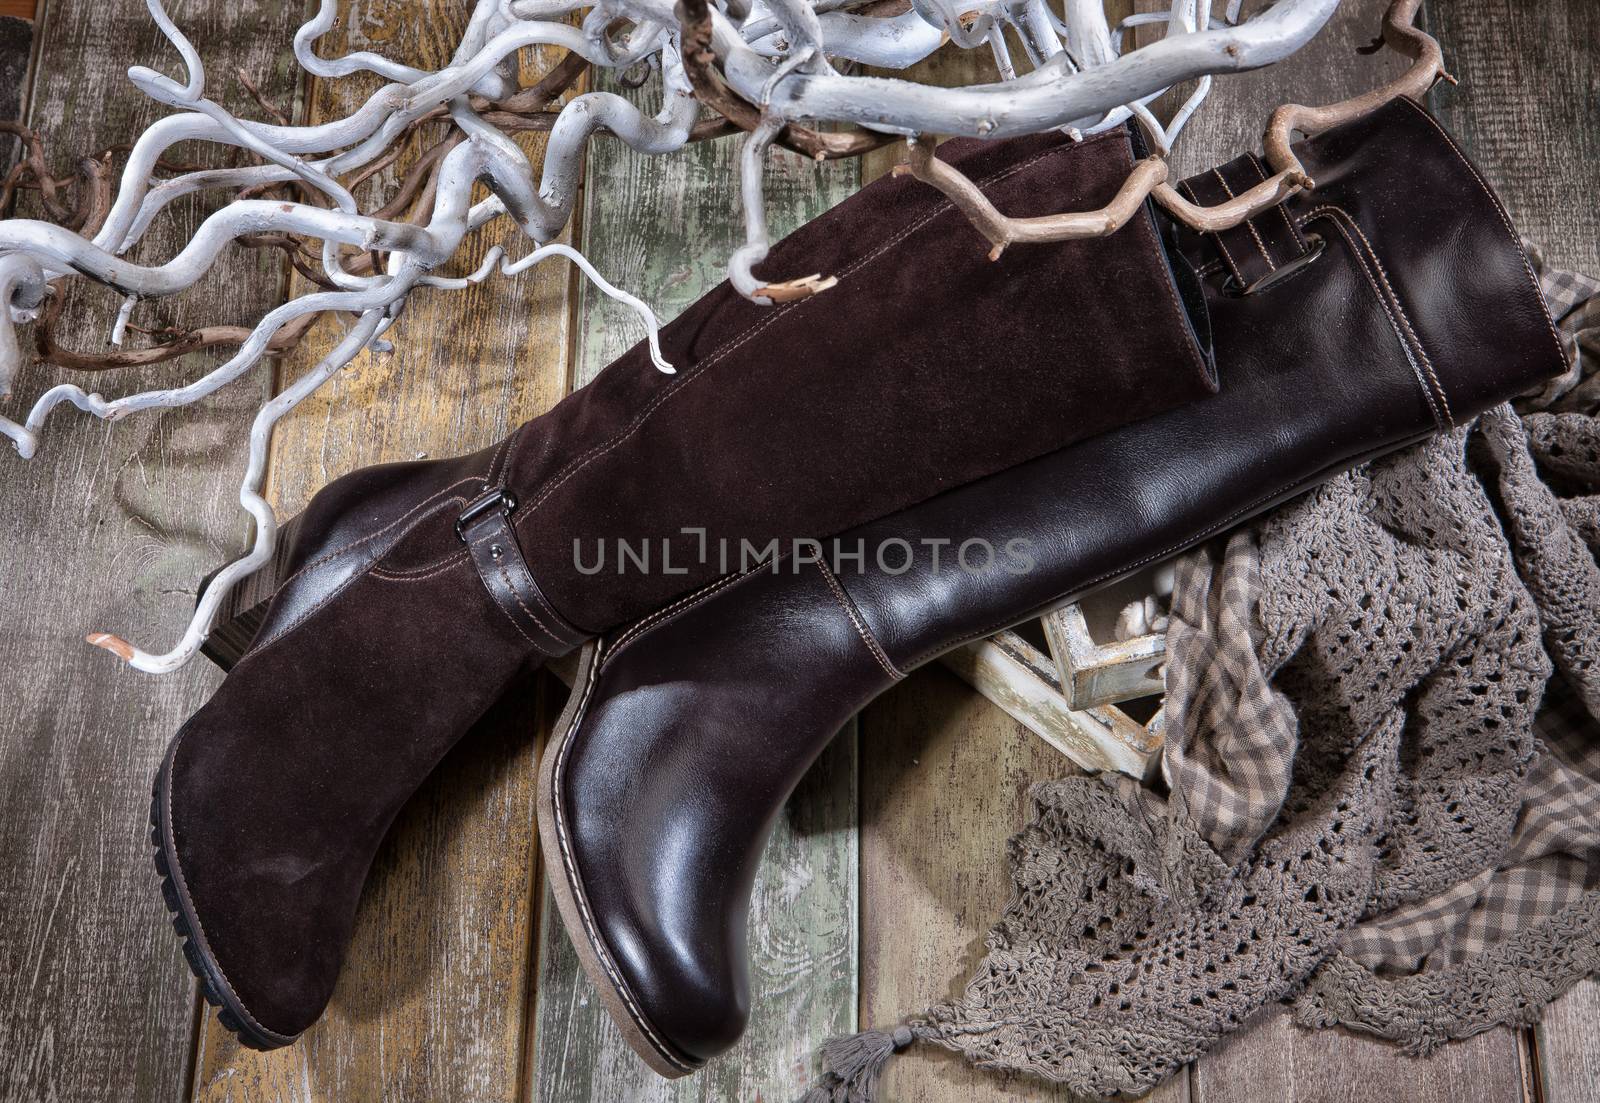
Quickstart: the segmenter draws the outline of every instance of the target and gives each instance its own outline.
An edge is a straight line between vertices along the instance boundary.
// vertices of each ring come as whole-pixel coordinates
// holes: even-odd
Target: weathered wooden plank
[[[528,691],[468,735],[402,814],[376,860],[341,981],[325,1018],[292,1049],[264,1055],[244,1050],[208,1015],[201,1040],[194,1099],[515,1099],[521,1077],[537,924],[535,794],[537,709]],[[394,354],[363,357],[290,416],[277,433],[271,469],[272,497],[283,514],[299,508],[315,490],[344,472],[373,463],[471,451],[495,440],[561,397],[569,371],[569,272],[556,265],[461,292],[418,292],[391,334]],[[337,27],[318,47],[325,57],[363,47],[428,67],[443,64],[453,50],[471,8],[451,0],[346,3]],[[356,80],[316,83],[307,110],[312,123],[344,115],[371,90],[373,82]],[[515,230],[494,224],[468,239],[461,252],[469,269],[490,245],[514,240]],[[282,366],[283,381],[306,369],[332,340],[321,330]],[[528,81],[561,56],[554,49],[539,59],[524,54]],[[526,144],[536,161],[541,138]]]
[[[1259,150],[1270,112],[1285,101],[1316,105],[1333,102],[1373,88],[1405,71],[1407,60],[1389,50],[1368,57],[1355,52],[1377,37],[1386,0],[1344,0],[1319,35],[1298,54],[1274,67],[1216,78],[1211,96],[1185,129],[1173,153],[1174,177],[1189,176],[1235,157],[1246,150]],[[1261,0],[1248,0],[1244,9],[1246,16],[1266,6]]]
[[[1503,1028],[1472,1040],[1445,1046],[1429,1058],[1408,1058],[1391,1046],[1341,1031],[1307,1031],[1295,1026],[1286,1014],[1273,1007],[1193,1066],[1192,1097],[1197,1101],[1270,1101],[1274,1103],[1322,1103],[1336,1099],[1343,1103],[1456,1103],[1461,1100],[1485,1103],[1521,1103],[1524,1097],[1517,1033]]]
[[[1437,109],[1468,148],[1506,204],[1521,233],[1541,247],[1551,264],[1591,274],[1600,272],[1600,105],[1600,7],[1588,0],[1547,0],[1533,8],[1503,0],[1480,0],[1472,5],[1438,4],[1429,9],[1430,25],[1445,49],[1446,64],[1461,82],[1455,87],[1441,87],[1436,94]],[[1594,1027],[1600,1016],[1600,986],[1590,980],[1553,1005],[1534,1035],[1539,1097],[1549,1103],[1586,1103],[1600,1097],[1600,1039]]]
[[[737,1049],[693,1077],[668,1084],[651,1072],[624,1044],[582,972],[548,893],[544,910],[536,1013],[537,1049],[531,1095],[543,1103],[593,1100],[784,1100],[802,1092],[809,1074],[809,1054],[825,1037],[853,1029],[856,986],[856,891],[854,733],[847,729],[803,781],[765,852],[755,891],[751,920],[753,1004],[751,1027]],[[736,138],[661,157],[638,156],[616,141],[595,142],[587,155],[583,251],[607,278],[645,298],[665,321],[724,278],[727,256],[743,237],[736,197]],[[860,175],[855,164],[819,166],[785,152],[774,152],[768,171],[768,211],[774,237],[814,217],[854,190]],[[583,290],[576,380],[587,380],[642,336],[638,321],[630,312],[586,286]]]
[[[1533,6],[1509,0],[1474,0],[1472,4],[1440,3],[1428,7],[1429,25],[1444,47],[1446,67],[1460,80],[1456,87],[1441,86],[1434,95],[1439,113],[1465,144],[1507,206],[1520,232],[1541,247],[1555,265],[1592,274],[1600,272],[1600,77],[1600,6],[1589,0],[1544,0]]]
[[[25,109],[35,33],[30,2],[26,19],[10,14],[0,14],[0,120],[21,120]],[[20,153],[20,141],[8,136],[0,144],[0,167],[8,172]]]
[[[25,464],[7,448],[1,456],[0,631],[7,648],[0,695],[0,906],[0,1096],[6,1099],[177,1098],[183,1090],[190,1062],[194,988],[154,880],[147,834],[151,782],[166,741],[219,679],[205,662],[158,680],[131,671],[81,642],[86,630],[110,629],[147,644],[173,639],[189,617],[197,580],[241,543],[246,531],[235,501],[249,416],[266,391],[260,376],[226,389],[199,409],[137,416],[111,427],[59,410],[37,458]],[[75,158],[127,140],[167,109],[150,104],[123,77],[133,62],[170,68],[175,58],[140,4],[107,5],[99,0],[52,0],[37,29],[42,62],[28,119],[47,135],[56,167],[67,172]],[[227,75],[243,66],[275,97],[292,97],[294,83],[279,54],[296,21],[293,9],[273,4],[212,4],[181,0],[169,9],[202,51],[217,80],[211,92],[242,111],[249,101]],[[225,256],[216,275],[177,299],[141,306],[134,321],[243,322],[260,316],[280,290],[279,258],[238,251]],[[83,323],[61,328],[76,347],[101,348],[118,306],[112,295],[79,287],[68,310]],[[95,388],[122,394],[193,376],[209,361],[194,356],[183,362],[95,377]],[[141,258],[169,257],[200,221],[200,204],[179,203],[174,224],[151,235]],[[25,368],[10,408],[23,405],[63,376],[58,368]]]
[[[1595,1038],[1596,1024],[1600,1022],[1600,982],[1584,981],[1547,1010],[1542,1022],[1533,1031],[1534,1070],[1538,1084],[1536,1099],[1546,1103],[1591,1103],[1600,1098],[1600,1043]]]

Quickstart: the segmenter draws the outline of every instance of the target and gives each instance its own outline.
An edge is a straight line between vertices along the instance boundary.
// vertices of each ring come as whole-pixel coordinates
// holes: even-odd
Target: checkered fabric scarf
[[[1034,787],[1032,821],[1009,845],[1015,891],[963,996],[890,1033],[873,1031],[829,1044],[816,1100],[871,1100],[877,1073],[892,1052],[920,1039],[950,1047],[980,1066],[1041,1076],[1091,1096],[1143,1093],[1274,1001],[1288,1000],[1300,1025],[1358,1029],[1420,1053],[1504,1023],[1526,1023],[1577,980],[1600,970],[1600,393],[1600,281],[1547,270],[1534,256],[1545,295],[1570,351],[1572,369],[1536,396],[1492,410],[1474,425],[1349,473],[1179,563],[1167,642],[1167,740],[1160,785],[1143,786],[1125,777],[1069,778]]]

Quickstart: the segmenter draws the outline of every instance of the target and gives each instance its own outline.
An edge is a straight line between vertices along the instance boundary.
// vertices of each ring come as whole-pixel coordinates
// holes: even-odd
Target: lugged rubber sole
[[[270,1051],[292,1043],[296,1039],[261,1030],[238,1000],[211,954],[198,924],[192,917],[191,904],[174,873],[177,865],[175,857],[171,857],[172,837],[165,810],[168,806],[167,785],[171,755],[170,751],[158,773],[153,787],[150,815],[150,840],[154,850],[153,862],[160,881],[162,897],[170,914],[171,922],[180,940],[186,962],[199,983],[204,1001],[217,1009],[218,1023],[236,1036],[243,1047],[259,1051]]]

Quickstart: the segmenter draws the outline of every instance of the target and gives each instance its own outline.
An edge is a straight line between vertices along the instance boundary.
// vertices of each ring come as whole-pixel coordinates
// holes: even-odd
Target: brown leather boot
[[[286,1045],[319,1016],[334,986],[369,863],[393,816],[445,752],[521,670],[729,572],[724,559],[795,537],[827,536],[1112,427],[1213,393],[1209,361],[1182,302],[1200,302],[1197,281],[1180,285],[1149,209],[1109,240],[1014,248],[991,264],[981,238],[939,194],[912,180],[886,180],[868,188],[773,250],[773,271],[835,274],[839,285],[812,299],[763,309],[721,286],[662,332],[663,351],[678,373],[662,376],[639,346],[584,388],[495,447],[457,460],[366,469],[334,482],[295,523],[268,600],[219,626],[212,651],[236,664],[221,688],[175,737],[156,781],[152,822],[168,903],[206,993],[248,1045]],[[952,157],[1013,214],[1104,205],[1118,189],[1136,155],[1121,131],[1074,144],[1060,136],[961,147]]]
[[[745,940],[751,883],[770,828],[794,785],[847,719],[901,676],[944,651],[1037,614],[1213,536],[1356,464],[1454,426],[1566,369],[1563,353],[1519,242],[1498,202],[1446,133],[1414,102],[1398,101],[1301,147],[1319,189],[1218,237],[1187,239],[1183,261],[1204,278],[1222,385],[1221,393],[1050,454],[826,541],[824,549],[724,580],[586,648],[572,696],[541,769],[540,826],[556,900],[584,967],[625,1036],[650,1066],[668,1077],[690,1073],[734,1044],[750,1008]],[[1259,181],[1259,162],[1247,156],[1187,185],[1203,201]]]

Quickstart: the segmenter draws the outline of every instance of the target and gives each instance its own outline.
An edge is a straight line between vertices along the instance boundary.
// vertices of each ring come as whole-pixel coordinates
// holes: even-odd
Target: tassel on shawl
[[[890,1057],[916,1040],[917,1034],[911,1026],[902,1025],[891,1031],[869,1030],[828,1040],[821,1048],[822,1075],[798,1103],[874,1103],[877,1097],[877,1081]]]

